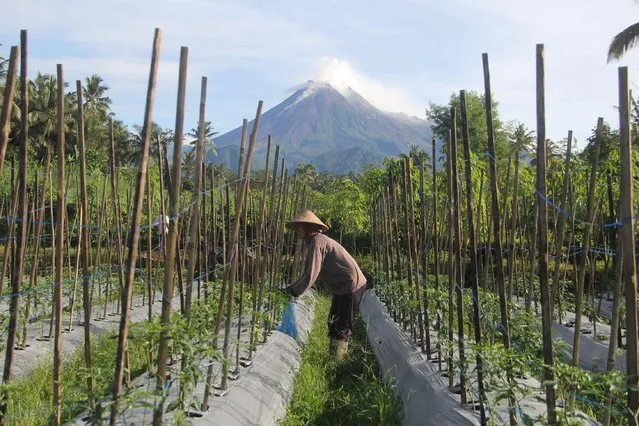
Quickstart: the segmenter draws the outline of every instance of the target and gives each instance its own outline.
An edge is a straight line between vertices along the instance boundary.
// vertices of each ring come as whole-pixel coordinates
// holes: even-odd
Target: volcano
[[[335,87],[328,83],[311,80],[297,87],[292,95],[262,115],[255,148],[253,169],[263,169],[267,143],[267,135],[271,135],[273,148],[278,145],[288,167],[292,168],[301,163],[313,163],[318,171],[326,171],[337,174],[360,171],[368,165],[380,165],[385,157],[394,157],[409,152],[412,145],[431,153],[431,124],[425,120],[399,113],[388,113],[377,108],[348,86]],[[206,161],[225,164],[232,170],[236,170],[242,129],[239,127],[214,139],[217,155],[209,155]],[[249,133],[253,126],[252,119],[249,123]]]

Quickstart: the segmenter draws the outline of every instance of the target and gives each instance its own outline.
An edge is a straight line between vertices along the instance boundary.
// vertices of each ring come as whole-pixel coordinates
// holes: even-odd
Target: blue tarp
[[[289,302],[284,308],[282,314],[282,321],[279,327],[278,326],[278,331],[282,332],[290,336],[297,341],[298,336],[298,332],[295,317],[294,302]]]

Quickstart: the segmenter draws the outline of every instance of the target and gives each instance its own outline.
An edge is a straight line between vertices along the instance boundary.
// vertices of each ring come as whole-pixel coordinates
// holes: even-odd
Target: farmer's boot
[[[339,362],[344,360],[347,357],[349,341],[337,341],[336,343],[335,360]]]
[[[338,341],[330,337],[329,344],[329,353],[331,358],[335,358],[336,354],[337,342]]]

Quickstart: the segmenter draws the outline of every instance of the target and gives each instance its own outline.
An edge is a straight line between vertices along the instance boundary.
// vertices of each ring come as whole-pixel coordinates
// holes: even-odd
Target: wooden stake
[[[16,237],[16,249],[14,254],[11,278],[12,292],[10,300],[8,333],[3,376],[3,383],[7,384],[12,382],[12,376],[11,372],[17,327],[18,327],[19,300],[24,264],[27,230],[27,159],[28,125],[27,117],[28,107],[28,97],[27,90],[25,89],[20,91],[23,96],[21,106],[22,110],[19,152],[18,203],[18,219]],[[22,29],[21,34],[22,60],[21,65],[21,87],[28,87],[27,70],[27,31]],[[6,402],[3,402],[0,408],[0,422],[5,423],[4,415],[6,411]],[[16,61],[17,49],[12,49],[13,57]],[[5,134],[5,124],[0,122],[3,126],[1,133]],[[15,63],[12,77],[15,79]],[[2,401],[6,401],[6,392]],[[9,106],[6,113],[11,112]],[[9,96],[13,96],[10,91]]]
[[[552,425],[556,423],[554,376],[552,369],[553,365],[552,334],[551,334],[552,322],[548,286],[548,240],[547,236],[548,222],[548,210],[546,202],[546,140],[545,117],[545,83],[544,60],[544,44],[538,44],[536,48],[537,101],[537,136],[538,140],[537,153],[537,208],[538,212],[539,282],[541,293],[542,315],[542,326],[544,357],[544,382],[545,382],[548,423]]]
[[[454,235],[455,275],[455,288],[457,308],[458,346],[458,354],[460,369],[460,389],[461,403],[466,404],[467,400],[465,348],[464,345],[464,322],[462,290],[464,286],[463,279],[463,271],[461,222],[460,211],[461,207],[460,198],[459,180],[457,162],[457,127],[456,110],[453,106],[451,110],[452,123],[451,142],[451,150],[450,157],[452,161],[453,206],[454,218],[453,217]]]
[[[17,67],[19,56],[18,46],[12,46],[10,52],[9,66],[8,66],[4,90],[2,110],[0,113],[0,177],[2,173],[4,161],[9,140],[10,126],[14,98],[17,79]],[[26,31],[22,30],[21,34],[22,64],[24,75],[21,75],[21,100],[22,104],[21,108],[28,107],[28,84],[25,85],[27,58]],[[25,124],[28,110],[21,110],[21,122]]]
[[[185,308],[185,317],[190,315],[192,295],[192,290],[197,252],[197,248],[199,245],[198,231],[200,220],[200,195],[202,184],[202,165],[204,154],[205,113],[206,101],[207,78],[202,76],[201,83],[201,89],[198,138],[196,148],[196,156],[194,172],[194,183],[193,198],[191,210],[190,231],[189,241],[190,245],[186,283]]]
[[[157,70],[159,62],[159,53],[161,38],[160,30],[156,28],[153,43],[151,65],[145,110],[143,133],[144,139],[138,171],[138,176],[136,184],[133,217],[129,211],[132,226],[129,230],[128,253],[126,266],[126,279],[123,293],[121,297],[122,303],[122,313],[120,321],[118,344],[113,387],[113,402],[111,408],[110,422],[112,426],[117,423],[119,415],[119,408],[124,370],[124,356],[128,349],[128,337],[131,303],[133,292],[136,258],[137,260],[142,210],[147,174],[152,125],[153,107],[155,96],[155,89],[157,78]],[[181,143],[174,148],[181,154]],[[180,90],[185,83],[185,77],[181,82]],[[187,65],[184,63],[184,72]],[[181,61],[187,59],[181,57]],[[182,129],[176,129],[176,135],[178,131]],[[180,71],[182,72],[182,62]]]
[[[560,276],[560,268],[562,256],[562,252],[565,234],[566,216],[561,213],[558,217],[558,234],[555,238],[555,245],[554,252],[555,256],[554,269],[551,293],[551,299],[550,303],[551,307],[551,318],[554,318],[554,312],[558,291],[560,284],[559,280]],[[562,195],[560,207],[565,210],[566,206],[569,189],[571,153],[573,131],[571,129],[568,133],[566,157],[565,159],[563,183]]]
[[[248,182],[252,157],[255,146],[255,142],[262,112],[263,101],[259,100],[258,105],[250,140],[248,151],[243,171],[241,175],[240,190],[237,198],[239,202],[236,209],[230,242],[231,254],[231,262],[230,264],[228,298],[226,316],[226,325],[223,350],[222,373],[220,389],[227,390],[228,371],[229,367],[228,353],[229,341],[231,331],[231,325],[233,312],[234,294],[234,287],[236,278],[236,273],[235,264],[238,260],[238,254],[239,246],[238,242],[241,216],[247,197]]]
[[[427,225],[427,212],[424,181],[425,177],[424,168],[424,158],[420,156],[419,163],[420,195],[421,221],[421,235],[422,239],[421,246],[421,272],[424,283],[424,296],[423,300],[424,306],[423,312],[424,316],[426,346],[422,349],[426,351],[427,360],[431,359],[430,327],[429,306],[427,283],[428,283],[427,269],[428,265],[428,248]],[[378,243],[376,246],[380,246]]]
[[[590,237],[593,227],[595,208],[595,193],[599,156],[601,144],[603,125],[603,117],[598,119],[592,162],[590,170],[590,176],[587,200],[587,215],[583,237],[583,252],[579,262],[579,272],[577,282],[575,312],[575,322],[573,346],[572,361],[573,366],[578,366],[579,364],[581,329],[584,291],[584,284],[586,271],[588,267],[588,263],[590,246]],[[568,406],[571,411],[574,407],[574,397],[572,397]]]
[[[473,302],[473,312],[474,334],[475,342],[479,345],[481,342],[480,307],[478,288],[478,275],[477,244],[474,226],[472,198],[472,182],[470,152],[469,132],[466,99],[466,93],[463,89],[460,93],[460,101],[462,125],[462,134],[464,149],[466,192],[467,220],[468,231],[470,243],[470,268],[472,273],[470,275],[470,285],[472,290]],[[484,404],[485,398],[483,375],[483,360],[481,351],[477,351],[476,358],[476,366],[480,408],[480,420],[482,425],[486,425],[487,421]]]
[[[115,146],[113,128],[113,121],[109,120],[110,155],[110,160],[109,164],[110,168],[110,178],[112,199],[114,210],[114,214],[116,227],[115,231],[118,266],[118,273],[120,294],[120,298],[118,299],[117,308],[119,310],[122,291],[124,284],[124,265],[122,245],[122,228],[121,224],[122,216],[119,192],[119,186],[115,160]]]
[[[455,248],[454,245],[454,197],[453,193],[454,189],[452,171],[452,130],[448,130],[447,161],[448,203],[449,206],[448,213],[448,246],[447,263],[449,288],[448,299],[448,343],[450,346],[447,352],[447,369],[449,381],[449,388],[452,388],[454,384],[453,363],[453,354],[452,347],[454,340],[453,328],[454,324],[454,302],[455,280],[454,257]]]
[[[632,153],[630,124],[629,91],[629,80],[627,67],[619,67],[619,92],[621,183],[620,193],[621,197],[621,236],[623,243],[623,279],[625,286],[626,310],[626,362],[628,417],[628,425],[637,425],[636,417],[639,410],[639,393],[637,389],[638,384],[637,375],[638,371],[637,356],[638,349],[637,340],[637,282],[634,241],[633,184]]]
[[[494,131],[492,113],[492,96],[490,82],[490,76],[488,56],[485,52],[482,56],[484,72],[485,98],[485,108],[487,120],[489,160],[490,183],[491,199],[492,203],[491,214],[493,222],[494,243],[495,251],[495,276],[499,293],[502,332],[504,345],[506,348],[510,348],[510,341],[508,311],[504,283],[501,237],[500,232],[501,218],[498,199],[499,195],[497,182],[498,182],[496,162],[496,155],[494,143]]]
[[[421,297],[421,293],[419,275],[417,272],[419,263],[417,251],[417,234],[415,224],[412,177],[412,167],[410,157],[404,157],[404,165],[406,181],[405,189],[406,213],[405,213],[408,250],[408,263],[410,267],[408,271],[409,283],[412,276],[414,280],[412,287],[414,290],[414,298],[416,298],[419,340],[423,352],[425,352],[426,347],[423,314],[423,301]]]
[[[615,280],[613,284],[613,301],[610,333],[608,350],[606,371],[609,372],[615,370],[615,363],[616,351],[620,338],[618,335],[620,331],[620,307],[622,284],[623,247],[622,238],[616,237],[615,252],[617,259],[615,263]],[[609,426],[611,421],[611,411],[613,400],[613,395],[611,387],[606,389],[607,397],[607,409],[604,413],[604,418],[603,422],[604,426]],[[617,214],[617,222],[622,218]],[[620,233],[618,226],[615,232]],[[620,212],[620,205],[617,211]]]
[[[81,250],[81,258],[83,278],[83,299],[84,321],[84,345],[85,365],[88,371],[91,369],[91,310],[89,260],[89,253],[90,245],[88,224],[89,222],[88,198],[86,176],[85,124],[84,117],[83,92],[81,80],[76,80],[77,96],[78,118],[78,136],[80,160],[80,177],[81,181],[80,186],[81,205],[80,216],[81,246],[77,248]],[[90,411],[95,410],[95,405],[93,393],[93,378],[91,374],[87,374],[87,388]]]
[[[504,283],[501,236],[500,228],[501,224],[501,217],[499,207],[499,193],[497,184],[498,180],[496,164],[496,154],[494,140],[494,126],[492,114],[492,97],[488,56],[486,52],[482,56],[483,62],[485,97],[485,106],[487,125],[490,181],[492,226],[494,236],[495,258],[495,269],[494,267],[495,279],[499,294],[501,322],[501,331],[503,338],[504,348],[509,349],[511,344],[510,340],[509,319],[506,294]],[[511,398],[509,401],[509,419],[511,425],[515,425],[516,421],[514,413],[514,402]]]
[[[432,219],[433,226],[434,248],[434,288],[439,290],[439,270],[440,266],[439,247],[439,238],[437,226],[437,222],[439,219],[437,213],[437,200],[438,194],[437,190],[436,173],[437,166],[436,153],[436,145],[434,137],[431,142],[432,146],[432,195],[433,199],[432,203],[433,213],[433,221]],[[438,338],[437,347],[438,369],[441,371],[442,350]],[[441,322],[440,311],[441,307],[438,299],[436,310],[437,310],[437,329],[441,330]]]
[[[62,355],[61,350],[62,342],[61,338],[62,328],[62,289],[64,276],[63,271],[64,231],[66,204],[65,199],[65,127],[65,99],[63,69],[62,64],[57,64],[57,109],[58,113],[57,122],[57,144],[58,166],[56,221],[56,261],[54,288],[55,298],[55,331],[53,377],[53,403],[54,413],[52,419],[54,426],[61,425],[61,406],[62,396],[61,377]]]

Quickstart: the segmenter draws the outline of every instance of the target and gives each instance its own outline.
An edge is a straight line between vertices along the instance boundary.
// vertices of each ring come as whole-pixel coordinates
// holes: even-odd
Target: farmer
[[[353,257],[336,241],[323,234],[328,228],[311,210],[305,210],[294,220],[287,223],[286,228],[295,230],[299,238],[303,239],[308,248],[304,274],[284,290],[294,297],[298,297],[311,288],[318,278],[332,291],[333,297],[328,320],[328,333],[330,340],[331,355],[338,361],[345,359],[348,349],[348,344],[352,335],[352,327],[362,297],[366,287],[366,279]]]

